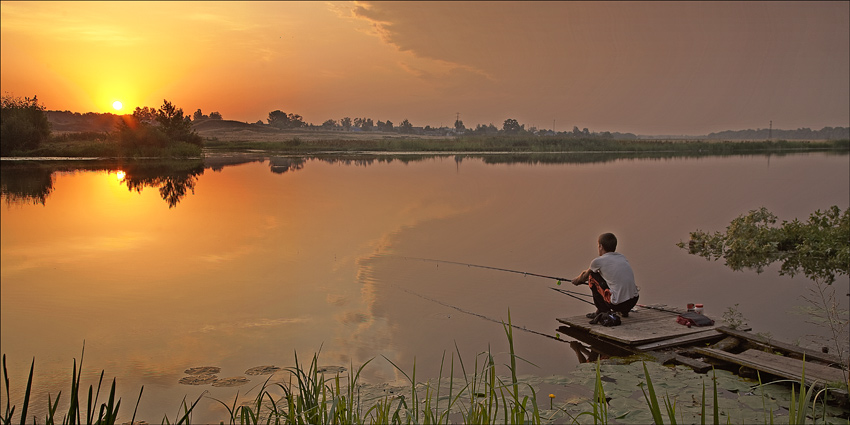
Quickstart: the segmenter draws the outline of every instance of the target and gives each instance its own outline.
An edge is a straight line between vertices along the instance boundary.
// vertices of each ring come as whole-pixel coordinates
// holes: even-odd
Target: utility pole
[[[769,133],[768,141],[770,141],[772,137],[772,120],[770,120],[770,124]]]

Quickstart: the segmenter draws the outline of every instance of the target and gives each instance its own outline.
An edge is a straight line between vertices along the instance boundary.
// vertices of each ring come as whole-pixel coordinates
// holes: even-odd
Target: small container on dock
[[[704,309],[703,304],[695,304],[694,311],[695,312],[699,314],[703,314]]]
[[[687,312],[694,312],[695,307],[694,303],[688,303],[687,306]]]

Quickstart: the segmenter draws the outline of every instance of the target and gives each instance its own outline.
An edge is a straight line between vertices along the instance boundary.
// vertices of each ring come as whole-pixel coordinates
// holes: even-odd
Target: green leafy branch
[[[690,239],[687,244],[681,242],[676,245],[692,254],[711,260],[724,259],[727,266],[733,270],[754,269],[760,273],[771,263],[781,261],[780,274],[793,276],[801,273],[811,280],[832,284],[837,276],[850,275],[850,209],[842,211],[839,207],[833,206],[824,211],[818,210],[811,214],[808,221],[784,221],[776,227],[777,217],[764,207],[732,220],[724,233],[718,232],[710,233],[699,230],[690,233]]]

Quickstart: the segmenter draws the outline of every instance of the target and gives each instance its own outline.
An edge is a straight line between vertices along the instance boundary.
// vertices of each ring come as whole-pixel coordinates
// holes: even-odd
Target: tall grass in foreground
[[[411,376],[387,359],[410,383],[410,394],[386,396],[364,402],[361,398],[359,378],[368,361],[355,371],[352,366],[344,383],[338,374],[328,379],[318,366],[318,352],[308,365],[300,363],[296,352],[295,366],[287,369],[290,381],[270,384],[271,376],[264,382],[252,402],[240,403],[238,393],[231,404],[211,397],[228,411],[227,424],[441,424],[455,423],[478,424],[537,424],[555,421],[559,422],[606,424],[623,418],[628,413],[612,418],[609,414],[609,399],[604,391],[599,361],[596,365],[593,396],[588,409],[574,415],[562,406],[542,411],[537,404],[536,391],[530,384],[520,382],[517,376],[517,360],[526,361],[516,354],[513,341],[511,318],[508,311],[508,322],[503,324],[509,347],[509,379],[496,375],[496,361],[490,349],[476,356],[471,375],[467,374],[466,367],[456,345],[458,364],[464,380],[456,385],[454,352],[449,363],[448,394],[442,393],[443,368],[446,357],[444,353],[436,386],[431,381],[417,384],[415,359]],[[117,424],[121,400],[115,400],[115,378],[106,401],[98,405],[103,375],[102,371],[96,388],[89,386],[85,404],[81,403],[80,379],[83,358],[81,354],[79,366],[74,362],[68,411],[60,419],[57,413],[61,392],[54,399],[48,395],[48,410],[44,424]],[[677,417],[677,400],[666,393],[660,402],[645,362],[643,366],[645,380],[640,386],[653,423],[662,424],[667,420],[670,424],[686,423],[684,416]],[[826,388],[816,393],[813,387],[806,389],[804,374],[800,382],[792,382],[788,424],[804,424],[810,412],[817,422],[816,409],[819,397],[825,408]],[[173,423],[165,415],[162,424],[191,424],[193,411],[206,392],[190,404],[184,398]],[[9,383],[4,354],[3,371],[6,388],[6,409],[0,420],[0,425],[11,424],[16,414],[16,407],[10,404]],[[20,414],[20,424],[26,423],[34,368],[33,360]],[[721,416],[716,375],[713,380],[712,424],[719,425]],[[773,410],[764,403],[766,393],[762,391],[764,423],[774,424]],[[700,421],[704,425],[709,416],[706,411],[706,388],[703,382]],[[134,423],[144,387],[142,386],[130,424]],[[526,385],[531,394],[520,392],[521,385]],[[39,418],[32,417],[32,423],[39,423]],[[759,376],[759,388],[765,386]],[[724,423],[731,423],[731,418],[727,417]],[[800,385],[798,394],[794,384]]]
[[[115,400],[116,381],[114,377],[107,401],[98,406],[98,400],[105,372],[101,371],[95,392],[93,386],[89,386],[85,405],[81,404],[80,393],[81,387],[80,382],[81,378],[84,353],[84,346],[78,366],[75,358],[73,367],[68,410],[59,423],[56,413],[62,392],[57,393],[55,402],[48,393],[48,412],[44,420],[45,424],[51,425],[56,423],[69,424],[96,424],[111,425],[117,423],[121,399]],[[11,406],[10,402],[9,383],[5,353],[2,360],[4,380],[6,388],[6,409],[0,420],[1,424],[11,424],[15,413],[16,406]],[[27,413],[32,386],[32,382],[35,360],[33,359],[31,366],[20,417],[21,425],[27,423]],[[133,415],[132,421],[135,421],[136,412],[144,387],[142,385]],[[32,423],[37,423],[38,419],[34,417]]]

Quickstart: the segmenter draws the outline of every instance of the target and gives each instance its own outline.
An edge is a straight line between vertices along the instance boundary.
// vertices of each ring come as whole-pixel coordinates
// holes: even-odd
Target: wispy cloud
[[[197,256],[202,262],[215,263],[230,262],[243,257],[255,251],[254,246],[241,246],[227,252],[219,253],[214,253]]]
[[[77,263],[83,260],[100,256],[139,249],[144,245],[151,243],[155,239],[150,236],[142,233],[125,233],[120,235],[110,236],[101,236],[60,240],[48,245],[29,245],[13,249],[4,249],[2,273],[4,275],[33,269],[56,263],[71,264]],[[14,264],[8,268],[6,264]]]
[[[36,8],[27,7],[23,4],[9,3],[3,3],[2,16],[3,30],[15,32],[36,34],[40,36],[47,36],[54,39],[77,40],[89,42],[108,43],[116,45],[132,45],[144,42],[146,34],[142,34],[117,23],[100,22],[97,16],[81,15],[75,15],[44,7]]]
[[[261,25],[244,21],[244,20],[220,14],[206,13],[193,13],[188,16],[188,19],[201,22],[204,22],[216,25],[220,29],[224,29],[232,31],[249,31],[261,28]]]
[[[231,332],[241,330],[265,328],[275,327],[296,324],[302,324],[310,321],[306,318],[300,317],[298,318],[289,318],[263,319],[256,321],[251,321],[236,323],[228,323],[213,325],[206,325],[199,330],[204,333],[217,332]]]

